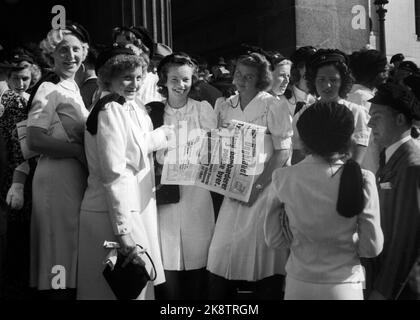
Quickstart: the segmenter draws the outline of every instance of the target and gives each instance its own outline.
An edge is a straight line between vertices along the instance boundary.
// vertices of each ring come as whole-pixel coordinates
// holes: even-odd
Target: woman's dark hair
[[[159,92],[163,97],[168,98],[168,90],[166,86],[167,80],[168,71],[171,66],[181,66],[186,65],[190,66],[193,70],[192,79],[192,84],[191,89],[189,95],[194,95],[199,91],[198,84],[198,68],[196,63],[192,60],[190,56],[185,53],[181,52],[177,52],[163,58],[160,62],[157,68],[159,79],[157,83]]]
[[[253,52],[239,57],[236,64],[237,65],[241,64],[242,65],[252,67],[257,69],[257,79],[256,88],[262,91],[267,89],[271,85],[272,79],[272,75],[270,70],[271,66],[270,63],[265,56],[261,55],[263,54]]]
[[[362,50],[360,51],[354,52],[350,55],[349,59],[350,61],[349,65],[353,76],[354,76],[356,83],[364,85],[370,88],[374,88],[377,84],[377,78],[379,74],[385,72],[387,64],[387,60],[386,56],[382,53],[376,50]]]
[[[349,153],[351,145],[354,128],[354,118],[352,112],[345,106],[336,102],[324,102],[318,101],[306,110],[300,117],[297,123],[297,128],[300,136],[305,146],[311,153],[319,156],[329,163],[344,157]],[[350,218],[355,216],[362,212],[364,207],[363,180],[362,172],[359,164],[352,159],[348,159],[343,166],[343,170],[340,181],[337,204],[337,212],[342,216]]]
[[[302,69],[310,59],[316,52],[317,50],[315,47],[311,46],[305,46],[299,48],[291,55],[290,59],[292,62],[292,64],[290,82],[292,85],[297,83],[300,81],[301,77],[299,69]]]
[[[342,98],[346,98],[352,87],[354,82],[352,77],[351,72],[348,66],[348,59],[346,55],[341,51],[337,49],[319,49],[311,58],[306,65],[306,75],[307,85],[309,90],[311,94],[315,94],[319,96],[316,90],[315,82],[318,71],[321,67],[332,65],[339,71],[341,79],[341,86],[339,90],[339,96]]]

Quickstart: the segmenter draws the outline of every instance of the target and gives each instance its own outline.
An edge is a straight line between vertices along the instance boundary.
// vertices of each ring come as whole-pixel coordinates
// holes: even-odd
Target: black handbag
[[[127,300],[136,299],[146,285],[148,281],[154,281],[157,275],[155,266],[149,254],[145,252],[153,267],[154,273],[154,278],[151,279],[145,267],[131,262],[124,267],[122,265],[126,257],[118,251],[117,261],[113,271],[108,264],[103,271],[103,275],[113,292],[118,300]],[[137,244],[142,249],[144,248]]]
[[[156,153],[154,153],[155,178],[156,194],[156,205],[162,205],[176,203],[180,202],[180,192],[179,185],[165,185],[161,184],[161,176],[162,166],[156,159]],[[146,105],[146,108],[152,121],[154,129],[164,125],[163,118],[165,105],[161,102],[151,102]]]

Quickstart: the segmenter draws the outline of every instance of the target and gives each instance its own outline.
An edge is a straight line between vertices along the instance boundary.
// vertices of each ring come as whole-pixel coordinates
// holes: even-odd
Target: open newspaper
[[[245,202],[249,200],[252,187],[257,176],[262,170],[261,164],[264,160],[260,156],[263,152],[266,127],[240,121],[232,120],[230,128],[213,130],[209,132],[199,131],[185,138],[186,143],[179,143],[177,148],[170,151],[164,162],[161,184],[195,185],[224,195]]]

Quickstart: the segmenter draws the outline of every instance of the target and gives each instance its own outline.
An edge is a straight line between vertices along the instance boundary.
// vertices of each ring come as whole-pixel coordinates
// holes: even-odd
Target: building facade
[[[169,45],[175,50],[217,59],[218,56],[232,57],[242,52],[241,44],[258,46],[268,50],[277,50],[288,56],[298,47],[305,45],[320,47],[338,48],[348,53],[366,47],[379,48],[378,21],[374,0],[172,0],[61,0],[60,4],[66,8],[67,18],[79,22],[89,30],[93,42],[101,44],[110,44],[112,31],[115,26],[128,25],[143,25],[149,30],[154,40]],[[39,42],[51,27],[52,7],[57,4],[56,0],[33,1],[29,0],[0,0],[0,12],[4,14],[0,20],[0,44],[6,47],[28,42]],[[408,59],[420,64],[420,0],[388,0],[385,25],[387,54],[388,58],[401,51]]]
[[[411,60],[420,66],[420,0],[389,0],[389,2],[386,6],[387,11],[385,19],[386,52],[389,60],[395,53],[403,53],[407,60]],[[369,0],[369,10],[373,23],[373,27],[370,36],[370,43],[372,47],[379,48],[378,21],[374,0]]]

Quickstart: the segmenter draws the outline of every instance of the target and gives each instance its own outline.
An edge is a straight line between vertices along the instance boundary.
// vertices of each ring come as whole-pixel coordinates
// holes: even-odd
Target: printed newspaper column
[[[212,155],[210,164],[201,164],[199,174],[197,180],[196,185],[232,198],[246,202],[248,201],[252,188],[254,182],[258,173],[260,155],[264,153],[264,139],[266,127],[259,126],[239,121],[232,121],[231,129],[221,129],[217,132],[211,132],[211,147],[206,150],[211,149]]]
[[[180,144],[177,150],[180,154],[177,160],[183,160],[173,164],[165,159],[161,183],[164,184],[195,185],[247,203],[256,177],[262,172],[267,154],[265,148],[265,139],[270,137],[265,134],[266,127],[256,125],[240,121],[232,121],[229,129],[213,130],[209,132],[199,131],[188,136],[187,143]]]

